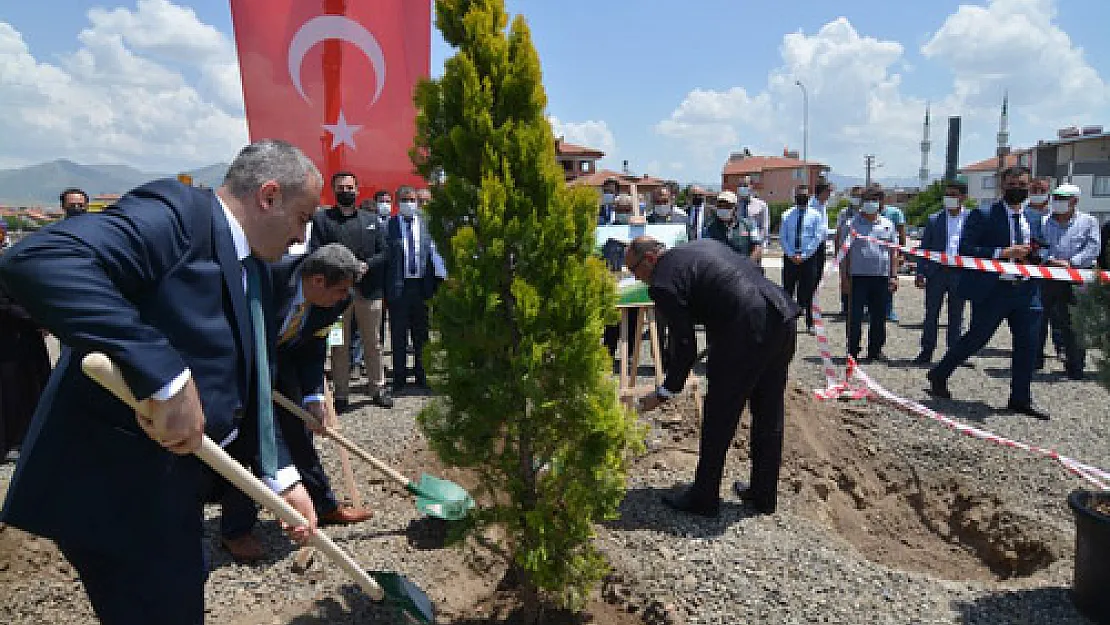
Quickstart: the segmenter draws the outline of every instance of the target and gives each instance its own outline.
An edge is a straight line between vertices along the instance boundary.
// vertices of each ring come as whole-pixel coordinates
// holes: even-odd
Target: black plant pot
[[[1110,491],[1095,492],[1077,489],[1069,495],[1068,501],[1076,517],[1076,546],[1073,588],[1073,602],[1084,615],[1099,625],[1110,625],[1110,516],[1094,509],[1096,503],[1110,504]]]

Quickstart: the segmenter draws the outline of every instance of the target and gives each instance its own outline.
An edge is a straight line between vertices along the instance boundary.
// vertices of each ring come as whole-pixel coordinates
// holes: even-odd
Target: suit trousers
[[[794,354],[796,338],[796,320],[784,321],[772,312],[765,338],[761,343],[752,343],[741,331],[713,337],[707,361],[707,384],[698,462],[691,494],[700,499],[718,500],[726,455],[746,405],[752,416],[749,444],[751,462],[750,473],[750,489],[757,503],[773,505],[777,496],[777,487],[782,455],[784,420],[784,396],[789,366]]]
[[[1017,403],[1029,403],[1031,399],[1030,387],[1032,375],[1034,321],[1039,314],[1034,308],[1034,285],[1029,281],[1012,281],[998,280],[997,284],[985,298],[971,303],[971,321],[968,329],[929,374],[930,379],[940,382],[946,382],[956,368],[986,345],[1004,320],[1008,323],[1012,337],[1011,387],[1010,400]]]
[[[382,358],[382,349],[378,335],[381,322],[383,304],[381,299],[366,299],[356,294],[350,305],[343,315],[344,345],[331,347],[332,370],[336,399],[347,399],[349,395],[350,373],[350,346],[352,339],[353,318],[357,318],[357,324],[360,332],[368,374],[368,380],[373,390],[380,390],[385,386]]]
[[[424,297],[424,278],[409,278],[404,281],[402,293],[397,299],[389,302],[393,367],[393,383],[396,388],[401,388],[405,385],[409,370],[407,366],[407,347],[410,337],[414,353],[414,366],[412,370],[418,382],[425,380],[426,376],[423,366],[423,348],[428,339],[429,331],[429,316],[427,303]]]
[[[937,345],[939,318],[942,305],[947,298],[948,323],[946,333],[946,342],[948,349],[952,348],[961,334],[966,300],[956,295],[956,286],[959,274],[957,269],[940,268],[926,279],[925,292],[925,315],[921,340],[921,352],[931,357]]]
[[[848,353],[854,357],[858,357],[862,341],[862,326],[864,307],[868,309],[868,355],[880,354],[885,344],[886,336],[886,304],[889,291],[889,276],[875,276],[853,275],[851,281],[850,315],[848,325]]]
[[[1048,327],[1051,322],[1053,334],[1059,333],[1060,344],[1065,354],[1065,369],[1070,374],[1078,374],[1083,372],[1085,365],[1086,351],[1075,331],[1072,321],[1070,307],[1076,303],[1076,299],[1073,285],[1065,282],[1050,281],[1046,280],[1040,284],[1040,290],[1045,318],[1039,325],[1034,352],[1035,360],[1042,354],[1047,341]]]
[[[818,285],[823,264],[823,254],[816,253],[799,264],[795,264],[788,258],[784,258],[783,275],[783,287],[790,296],[803,308],[807,327],[811,327],[813,323],[812,312],[812,305],[814,294]]]

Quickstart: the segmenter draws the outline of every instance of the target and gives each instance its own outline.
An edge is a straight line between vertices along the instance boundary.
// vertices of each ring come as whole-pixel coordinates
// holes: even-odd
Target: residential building
[[[593,148],[577,145],[567,142],[560,137],[555,140],[556,156],[557,160],[563,168],[565,180],[569,182],[584,176],[588,176],[597,172],[596,162],[605,156],[604,152]]]
[[[1060,129],[1056,140],[1040,141],[1033,150],[1032,167],[1034,175],[1054,178],[1054,185],[1069,183],[1079,186],[1082,191],[1079,209],[1094,215],[1103,223],[1110,219],[1110,133],[1104,132],[1102,126],[1088,126],[1081,129],[1076,127]]]
[[[988,205],[1001,196],[998,190],[997,175],[999,170],[997,157],[992,157],[965,166],[959,169],[958,173],[966,178],[968,185],[968,197],[980,206]],[[1030,166],[1031,149],[1016,149],[1005,156],[1003,169],[1015,166]]]
[[[830,170],[829,166],[812,161],[808,162],[800,160],[796,151],[784,150],[783,156],[754,156],[746,149],[741,152],[731,153],[722,170],[722,190],[735,191],[740,180],[745,176],[749,176],[760,198],[767,202],[793,201],[795,187],[804,183],[811,188]]]
[[[600,195],[603,183],[610,178],[616,178],[619,188],[618,193],[634,195],[638,198],[638,206],[651,206],[652,194],[656,189],[666,186],[670,188],[673,197],[677,197],[678,187],[677,183],[656,178],[645,174],[639,176],[603,169],[588,175],[579,176],[572,180],[568,184],[579,186],[587,186],[595,188]]]

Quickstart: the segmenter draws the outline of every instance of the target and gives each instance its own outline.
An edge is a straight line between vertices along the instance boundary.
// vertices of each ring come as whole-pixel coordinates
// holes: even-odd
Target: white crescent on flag
[[[341,15],[321,15],[306,21],[298,30],[291,39],[288,50],[288,71],[293,85],[301,97],[307,102],[311,103],[304,91],[301,78],[301,68],[304,57],[310,49],[320,42],[333,39],[343,40],[359,48],[369,59],[374,69],[376,77],[375,93],[370,103],[371,107],[379,98],[384,88],[387,68],[382,48],[373,34],[357,22]]]

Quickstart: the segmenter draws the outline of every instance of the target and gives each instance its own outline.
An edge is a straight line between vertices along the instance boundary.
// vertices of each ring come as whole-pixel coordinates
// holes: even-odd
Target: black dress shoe
[[[776,495],[766,496],[754,493],[752,491],[747,483],[740,481],[736,481],[733,485],[733,489],[735,493],[743,502],[752,506],[761,514],[773,514],[776,509]]]
[[[1070,379],[1076,381],[1080,381],[1086,378],[1083,370],[1066,370],[1066,376]]]
[[[931,386],[925,390],[928,394],[934,397],[942,399],[951,399],[952,396],[945,382],[934,378],[931,374],[926,374]]]
[[[692,488],[687,486],[662,496],[663,503],[676,510],[705,517],[718,517],[720,510],[720,499],[700,497],[691,493]]]
[[[382,388],[374,395],[374,402],[379,406],[383,408],[390,409],[394,406],[394,400],[388,389]]]
[[[337,414],[345,412],[349,407],[349,399],[344,397],[335,397],[334,400],[334,407]]]
[[[889,358],[885,354],[881,352],[869,353],[860,362],[867,363],[880,362],[885,363],[889,361]]]
[[[1030,402],[1031,403],[1019,403],[1012,400],[1007,403],[1006,409],[1018,413],[1027,415],[1042,420],[1049,420],[1050,418],[1049,414],[1043,411]]]
[[[930,364],[932,356],[928,354],[924,353],[919,353],[912,361],[913,364],[920,365]]]

